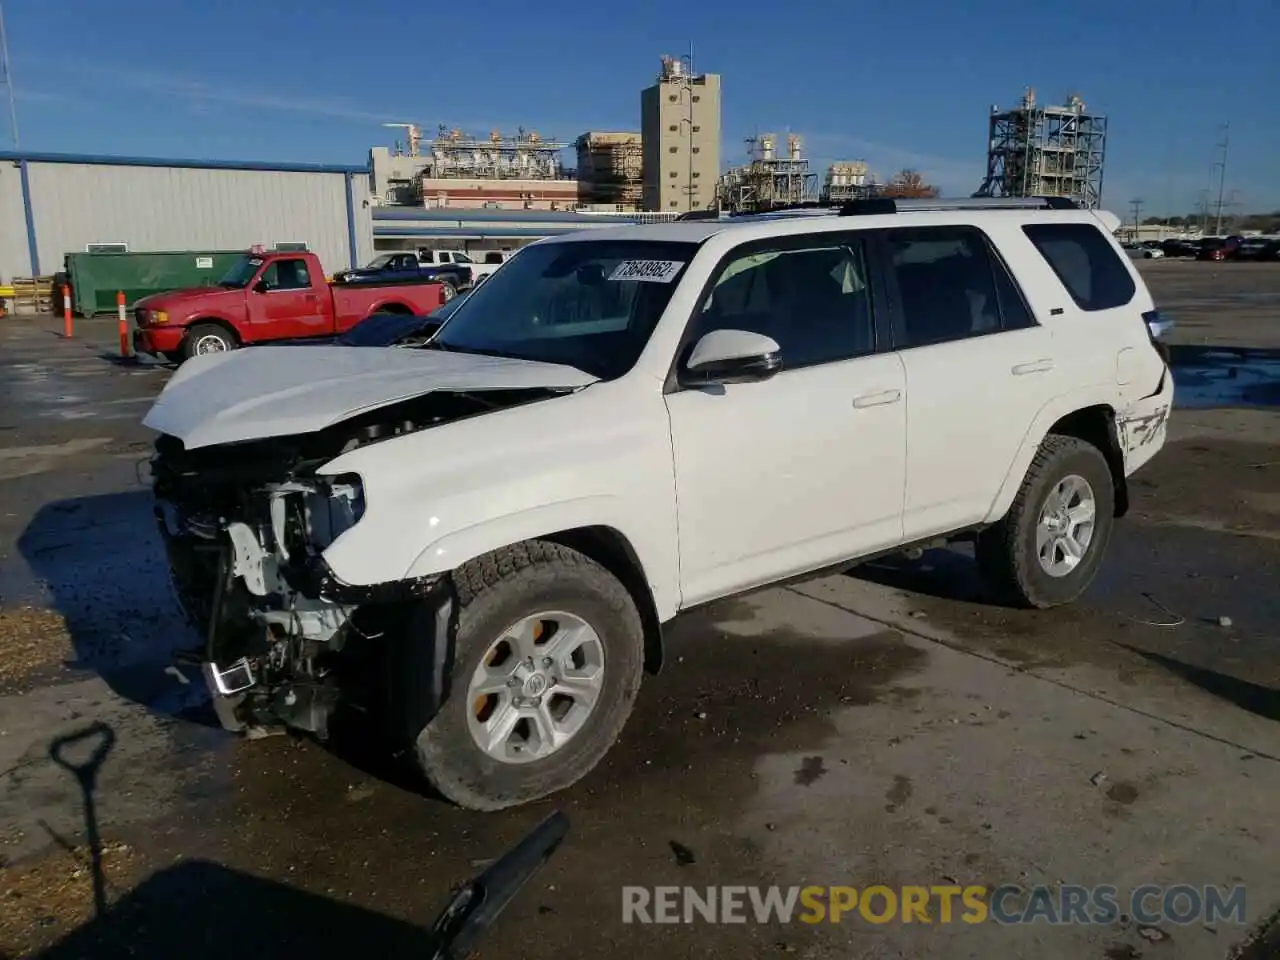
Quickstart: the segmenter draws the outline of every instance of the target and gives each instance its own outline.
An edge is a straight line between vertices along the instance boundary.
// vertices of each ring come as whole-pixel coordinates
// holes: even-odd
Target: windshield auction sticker
[[[669,283],[685,264],[682,262],[654,260],[633,260],[620,263],[609,278],[611,280],[629,280],[651,282]]]

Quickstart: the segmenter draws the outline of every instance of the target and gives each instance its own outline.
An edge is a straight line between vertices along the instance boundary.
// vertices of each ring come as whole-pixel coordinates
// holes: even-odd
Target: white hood
[[[231,442],[314,432],[369,410],[436,391],[538,388],[578,388],[598,379],[570,366],[424,349],[324,347],[306,345],[243,349],[194,357],[179,367],[145,418],[144,425],[182,440],[187,449]]]

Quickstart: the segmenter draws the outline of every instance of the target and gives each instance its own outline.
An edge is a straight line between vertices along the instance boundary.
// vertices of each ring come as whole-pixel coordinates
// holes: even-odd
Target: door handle
[[[901,399],[901,390],[890,390],[877,393],[867,394],[854,398],[853,403],[854,408],[862,408],[895,403]]]
[[[1024,375],[1034,373],[1047,372],[1053,368],[1053,363],[1052,359],[1046,358],[1017,364],[1012,367],[1012,373],[1015,375]]]

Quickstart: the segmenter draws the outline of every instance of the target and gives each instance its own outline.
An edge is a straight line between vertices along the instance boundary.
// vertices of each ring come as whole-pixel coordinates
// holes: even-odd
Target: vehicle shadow
[[[925,550],[922,555],[914,559],[904,555],[889,555],[845,570],[845,576],[896,589],[921,594],[943,600],[968,602],[991,606],[997,606],[980,579],[970,544],[962,543],[943,548]]]
[[[78,960],[85,957],[148,960],[235,958],[285,956],[357,956],[374,949],[381,956],[433,956],[433,939],[428,929],[352,905],[339,902],[203,860],[192,860],[156,872],[112,905],[109,910],[34,956],[44,960]]]
[[[19,552],[31,572],[31,578],[47,592],[55,611],[63,617],[76,657],[67,667],[97,673],[118,695],[162,713],[213,723],[203,682],[192,670],[181,674],[169,670],[176,652],[198,646],[198,638],[183,619],[170,590],[167,565],[154,518],[150,493],[141,489],[58,501],[41,506],[18,540]]]
[[[1155,652],[1141,649],[1124,644],[1117,644],[1199,688],[1246,711],[1268,720],[1280,721],[1280,690],[1270,688],[1214,670],[1192,665]]]

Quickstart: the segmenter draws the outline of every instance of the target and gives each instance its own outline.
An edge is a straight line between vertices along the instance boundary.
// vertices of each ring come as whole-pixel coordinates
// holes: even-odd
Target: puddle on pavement
[[[1175,381],[1175,407],[1187,409],[1238,406],[1273,407],[1280,406],[1280,350],[1266,349],[1173,345],[1170,349]]]

